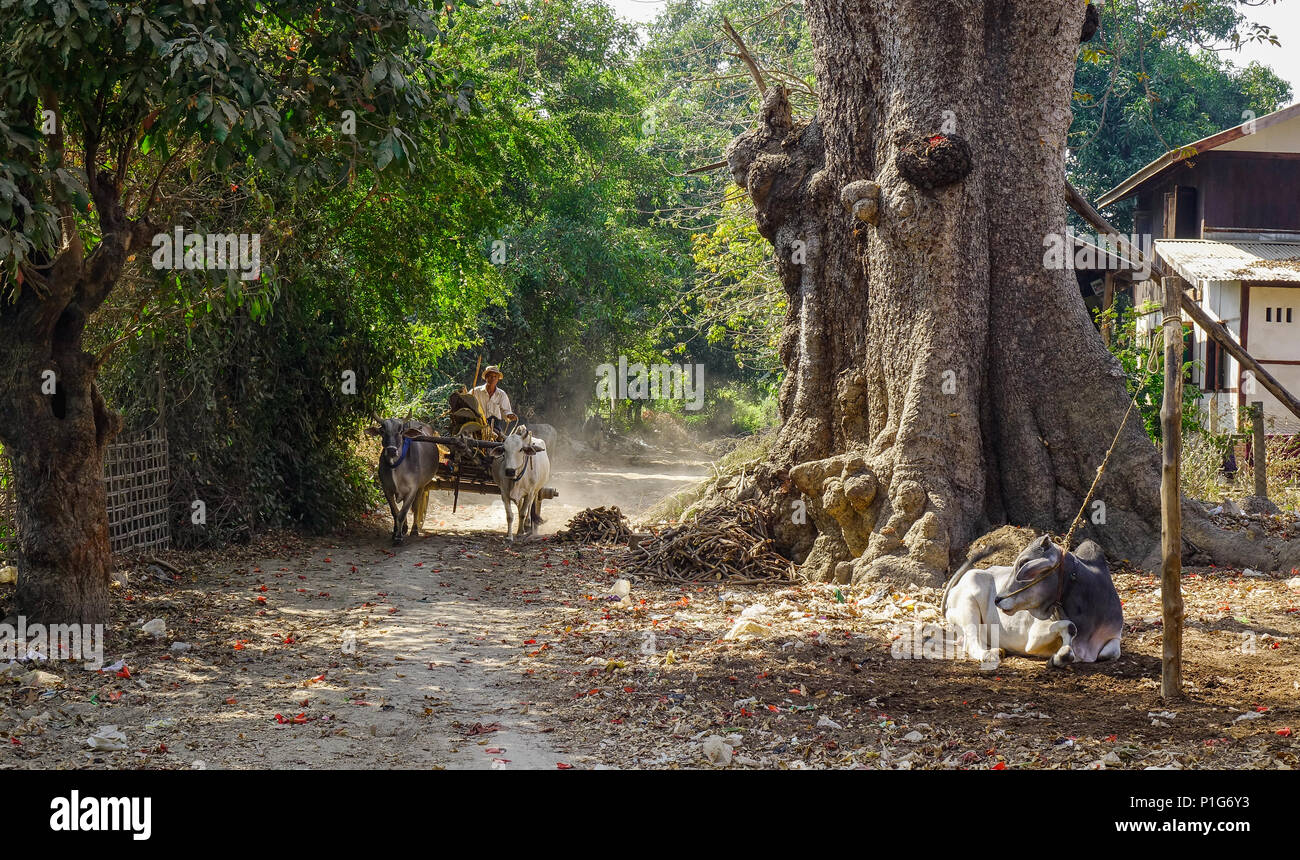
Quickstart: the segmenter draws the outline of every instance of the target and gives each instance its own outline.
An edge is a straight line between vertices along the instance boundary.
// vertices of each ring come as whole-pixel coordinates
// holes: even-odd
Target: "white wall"
[[[1300,394],[1300,366],[1272,363],[1278,361],[1300,361],[1300,287],[1251,287],[1249,297],[1249,317],[1246,349],[1257,360],[1292,394]],[[1300,432],[1300,420],[1282,405],[1261,386],[1257,385],[1255,395],[1244,394],[1243,402],[1260,401],[1264,402],[1265,420],[1270,432],[1283,433]],[[1279,307],[1283,309],[1284,320],[1287,307],[1292,311],[1292,323],[1276,322],[1276,312]],[[1274,321],[1266,322],[1266,307],[1274,310]]]
[[[1239,281],[1204,281],[1201,287],[1201,307],[1215,320],[1220,322],[1240,344],[1241,318],[1241,285]],[[1203,398],[1201,405],[1202,419],[1212,433],[1237,432],[1237,392],[1211,392]],[[1226,387],[1234,389],[1238,386],[1239,363],[1224,351],[1223,358],[1226,365],[1223,376]],[[1205,367],[1210,337],[1199,329],[1195,329],[1199,348],[1197,359]]]
[[[1224,325],[1240,341],[1240,311],[1241,285],[1239,281],[1204,281],[1202,307],[1213,317]]]
[[[1134,284],[1134,308],[1141,307],[1144,303],[1151,302],[1162,303],[1163,299],[1161,285],[1158,280],[1152,279]],[[1160,328],[1162,311],[1158,308],[1154,311],[1138,318],[1137,323],[1137,330],[1139,335],[1148,337]]]
[[[1300,360],[1300,287],[1251,287],[1249,300],[1248,351],[1258,360]],[[1293,322],[1266,321],[1266,308],[1282,309],[1284,314],[1288,307],[1292,313]]]
[[[1255,395],[1248,395],[1243,399],[1247,403],[1261,400],[1264,405],[1266,432],[1270,434],[1289,434],[1300,433],[1300,420],[1280,403],[1277,399],[1262,386],[1257,384]],[[1265,368],[1276,378],[1287,391],[1293,394],[1300,391],[1300,365],[1276,365],[1264,364]],[[1244,432],[1249,428],[1244,426],[1240,429]]]
[[[1237,411],[1236,393],[1222,392],[1212,392],[1205,395],[1200,402],[1200,410],[1202,421],[1211,433],[1216,434],[1238,432],[1237,420],[1238,416]]]

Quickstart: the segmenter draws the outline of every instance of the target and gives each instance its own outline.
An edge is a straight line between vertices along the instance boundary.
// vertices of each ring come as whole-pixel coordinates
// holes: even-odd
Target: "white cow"
[[[1050,657],[1051,665],[1058,667],[1071,663],[1118,659],[1123,625],[1122,606],[1110,576],[1103,552],[1093,541],[1085,541],[1075,552],[1067,552],[1044,536],[1029,544],[1012,566],[972,567],[992,551],[987,551],[963,564],[949,583],[940,606],[948,623],[957,628],[966,655],[981,662],[982,668],[995,669],[1006,652]]]
[[[507,520],[506,535],[508,540],[514,541],[512,503],[517,506],[519,520],[518,535],[523,537],[526,525],[531,536],[542,521],[540,514],[541,500],[540,493],[549,479],[550,467],[545,442],[532,436],[526,427],[521,425],[505,438],[500,453],[492,463],[491,472],[501,492]]]

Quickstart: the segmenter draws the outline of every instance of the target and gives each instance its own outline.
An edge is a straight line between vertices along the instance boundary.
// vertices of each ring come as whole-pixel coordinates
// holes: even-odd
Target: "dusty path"
[[[177,587],[140,576],[120,591],[119,634],[111,641],[106,662],[125,658],[130,678],[93,673],[63,664],[54,668],[64,681],[56,690],[14,689],[16,709],[0,718],[0,733],[18,740],[0,753],[0,767],[81,767],[139,767],[548,768],[599,765],[588,751],[551,743],[548,705],[532,703],[528,672],[518,667],[533,632],[554,619],[556,608],[583,599],[583,583],[603,574],[600,556],[543,538],[507,544],[500,498],[464,494],[454,514],[449,493],[432,496],[426,524],[434,532],[391,548],[386,516],[344,536],[317,542],[289,540],[274,553],[175,553],[168,557],[192,573]],[[545,507],[543,535],[551,534],[588,504],[619,504],[630,514],[705,475],[701,461],[560,471],[551,482],[562,495]],[[86,738],[103,724],[118,725],[129,738],[125,751],[90,752]],[[157,641],[137,629],[154,616],[167,620],[167,636]],[[563,578],[552,575],[557,567],[573,574]]]
[[[555,533],[575,514],[588,507],[616,504],[628,516],[635,516],[668,495],[697,483],[710,475],[708,460],[683,455],[671,460],[645,458],[628,463],[612,464],[571,464],[562,459],[552,465],[552,476],[547,485],[559,490],[559,497],[544,504],[543,515],[545,522],[538,533],[543,536]],[[451,493],[431,494],[426,524],[436,533],[449,529],[504,533],[505,514],[499,497],[462,493],[455,514],[451,509]]]
[[[1117,663],[1048,671],[1042,661],[1010,657],[992,676],[963,661],[899,658],[898,646],[918,622],[934,621],[937,591],[850,593],[834,586],[786,583],[745,588],[635,580],[628,606],[609,599],[612,582],[625,575],[612,551],[545,538],[508,545],[500,500],[469,496],[453,515],[446,495],[435,498],[428,521],[436,533],[390,548],[386,517],[322,541],[280,535],[249,548],[166,556],[186,571],[180,582],[159,582],[136,564],[126,585],[114,591],[117,628],[106,658],[126,660],[127,672],[100,674],[58,663],[50,688],[0,678],[0,768],[485,768],[712,767],[703,752],[710,735],[728,739],[734,768],[814,768],[1299,767],[1300,579],[1294,572],[1189,571],[1184,580],[1188,624],[1184,645],[1188,700],[1170,709],[1159,698],[1159,590],[1152,576],[1131,570],[1115,575],[1126,612],[1124,655]],[[690,463],[573,470],[555,476],[562,498],[545,509],[549,534],[585,505],[618,504],[631,511],[695,479],[704,469]],[[100,725],[117,725],[127,736],[122,750],[91,751],[86,740]],[[753,638],[725,638],[743,611],[762,625]],[[138,628],[160,616],[168,632],[157,641]]]

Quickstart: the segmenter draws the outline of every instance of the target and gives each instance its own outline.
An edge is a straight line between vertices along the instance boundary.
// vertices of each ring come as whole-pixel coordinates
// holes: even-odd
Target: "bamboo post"
[[[1254,474],[1254,495],[1261,499],[1267,499],[1266,452],[1266,446],[1263,401],[1256,401],[1251,403],[1250,410],[1253,437],[1252,444],[1252,455]]]
[[[1168,701],[1182,695],[1181,652],[1184,607],[1181,591],[1181,511],[1180,484],[1183,332],[1180,303],[1182,291],[1180,278],[1166,276],[1162,280],[1164,295],[1163,325],[1164,333],[1164,389],[1161,413],[1162,431],[1162,471],[1161,494],[1162,518],[1162,556],[1161,589],[1163,616],[1163,642],[1161,696]]]
[[[1115,281],[1116,277],[1114,273],[1108,271],[1104,275],[1103,310],[1107,312],[1111,310],[1114,304],[1115,288]],[[1108,321],[1102,327],[1102,335],[1104,341],[1109,348],[1112,342],[1112,324]]]

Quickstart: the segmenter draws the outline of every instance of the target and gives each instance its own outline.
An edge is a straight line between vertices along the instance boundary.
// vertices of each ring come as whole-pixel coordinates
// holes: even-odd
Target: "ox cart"
[[[449,397],[446,429],[440,433],[433,425],[407,419],[402,435],[405,444],[435,445],[438,452],[438,466],[433,476],[417,495],[413,507],[414,518],[413,531],[418,534],[423,525],[427,509],[429,493],[434,490],[450,490],[453,494],[453,513],[457,508],[461,492],[500,496],[502,491],[492,473],[492,462],[504,446],[495,431],[491,429],[475,397],[463,386]],[[539,500],[552,499],[559,495],[553,487],[543,487],[539,492]]]
[[[440,464],[436,478],[427,484],[416,506],[417,523],[422,523],[429,490],[448,490],[453,492],[453,512],[457,509],[460,492],[500,496],[501,490],[491,473],[491,464],[494,453],[503,446],[499,441],[477,439],[464,435],[445,436],[420,434],[410,431],[405,437],[414,442],[438,444]],[[539,492],[542,499],[557,498],[558,492],[554,487],[545,487]]]

